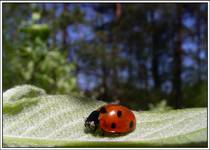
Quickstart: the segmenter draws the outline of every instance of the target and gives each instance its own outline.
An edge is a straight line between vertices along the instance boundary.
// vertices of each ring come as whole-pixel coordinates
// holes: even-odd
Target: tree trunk
[[[139,69],[138,73],[139,75],[139,79],[142,79],[144,84],[144,87],[147,91],[149,86],[148,83],[148,77],[147,68],[145,64],[139,64]]]
[[[117,73],[118,62],[116,61],[118,58],[118,49],[117,45],[119,41],[118,40],[118,34],[120,31],[120,22],[119,22],[121,18],[122,9],[121,4],[117,3],[119,4],[116,4],[115,15],[116,27],[114,28],[118,28],[113,32],[112,33],[112,48],[111,57],[113,62],[111,78],[112,78],[112,95],[113,99],[117,99],[118,95],[119,84],[118,71]]]
[[[68,37],[68,33],[67,29],[68,25],[66,24],[65,23],[63,30],[62,31],[63,35],[62,42],[63,48],[66,49],[67,47]],[[68,4],[63,4],[63,12],[65,16],[68,12]]]
[[[197,56],[196,56],[198,68],[197,67],[197,72],[198,82],[201,81],[201,73],[202,75],[201,67],[202,69],[200,56],[201,48],[201,43],[200,28],[200,20],[201,16],[200,13],[200,9],[198,8],[199,9],[195,12],[197,13],[196,16],[197,14],[196,19],[197,19],[196,22],[196,28],[197,42]]]
[[[173,70],[173,75],[172,86],[173,84],[172,91],[172,104],[177,108],[181,108],[182,106],[182,90],[181,92],[182,84],[181,76],[182,70],[182,47],[183,35],[182,18],[182,5],[178,4],[180,5],[177,5],[177,22],[178,20],[177,27],[177,33],[178,35],[176,40],[174,49],[173,54],[173,65],[174,63]]]
[[[121,4],[117,3],[116,6],[116,17],[119,18],[121,16],[122,12],[122,8]]]
[[[158,47],[159,43],[159,38],[157,32],[156,21],[155,23],[154,14],[156,12],[152,11],[151,13],[152,25],[152,74],[154,82],[154,87],[156,90],[160,90],[161,83],[159,73],[159,51]]]
[[[154,86],[156,90],[160,90],[161,82],[160,83],[159,68],[159,57],[157,45],[157,39],[156,39],[154,34],[156,33],[153,33],[153,43],[152,50],[153,48],[152,53],[152,74],[154,82]]]
[[[105,65],[107,64],[102,64],[102,69],[101,67],[102,71],[102,82],[101,86],[99,90],[100,90],[99,93],[98,97],[96,98],[100,100],[110,101],[110,98],[108,92],[108,88],[107,81],[108,71]]]
[[[52,34],[52,47],[55,48],[56,46],[56,38],[57,30],[57,26],[56,26]],[[55,3],[53,3],[53,8],[54,10],[52,14],[51,15],[51,19],[53,20],[57,20],[56,15],[57,8],[57,4]],[[55,26],[56,22],[55,24],[56,21],[52,21],[52,25]]]
[[[133,42],[131,41],[129,46],[127,47],[129,48],[128,52],[128,56],[127,56],[129,60],[128,61],[127,68],[128,66],[128,84],[131,85],[133,84],[133,69],[134,69],[132,61],[133,57]]]

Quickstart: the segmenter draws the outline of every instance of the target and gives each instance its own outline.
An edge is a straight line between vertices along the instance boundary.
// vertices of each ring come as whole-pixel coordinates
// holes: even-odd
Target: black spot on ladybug
[[[133,121],[131,121],[129,126],[130,126],[131,129],[133,126]]]
[[[105,107],[103,107],[100,109],[100,113],[104,113],[103,114],[107,112]]]
[[[116,124],[114,123],[112,123],[111,126],[112,129],[115,129],[116,128]]]
[[[122,116],[122,111],[118,110],[117,112],[117,116],[120,117]]]

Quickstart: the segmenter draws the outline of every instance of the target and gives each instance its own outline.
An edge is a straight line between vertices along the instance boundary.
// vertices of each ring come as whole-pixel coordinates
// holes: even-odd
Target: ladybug
[[[100,129],[101,130],[104,136],[104,133],[111,134],[125,134],[135,130],[136,126],[136,121],[134,113],[126,107],[121,105],[113,104],[109,104],[104,106],[103,106],[96,110],[91,113],[86,119],[84,124],[86,128],[94,132],[98,129]]]

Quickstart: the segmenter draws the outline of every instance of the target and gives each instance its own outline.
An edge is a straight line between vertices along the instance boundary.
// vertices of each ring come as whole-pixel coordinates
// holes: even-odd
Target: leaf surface
[[[104,102],[76,96],[66,95],[47,95],[44,90],[38,88],[33,86],[24,86],[26,85],[13,88],[3,93],[3,145],[7,147],[195,147],[207,147],[207,108],[198,108],[188,109],[172,110],[164,112],[134,111],[137,121],[137,126],[135,131],[124,136],[107,137],[87,132],[84,127],[84,120],[92,111],[105,104]]]

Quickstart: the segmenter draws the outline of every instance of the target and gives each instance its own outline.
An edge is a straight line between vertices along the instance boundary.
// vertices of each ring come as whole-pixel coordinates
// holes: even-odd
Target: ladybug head
[[[96,131],[97,127],[98,129],[99,121],[99,116],[100,112],[98,111],[94,111],[86,118],[85,123],[86,124],[84,124],[86,128],[90,129],[88,130]]]

